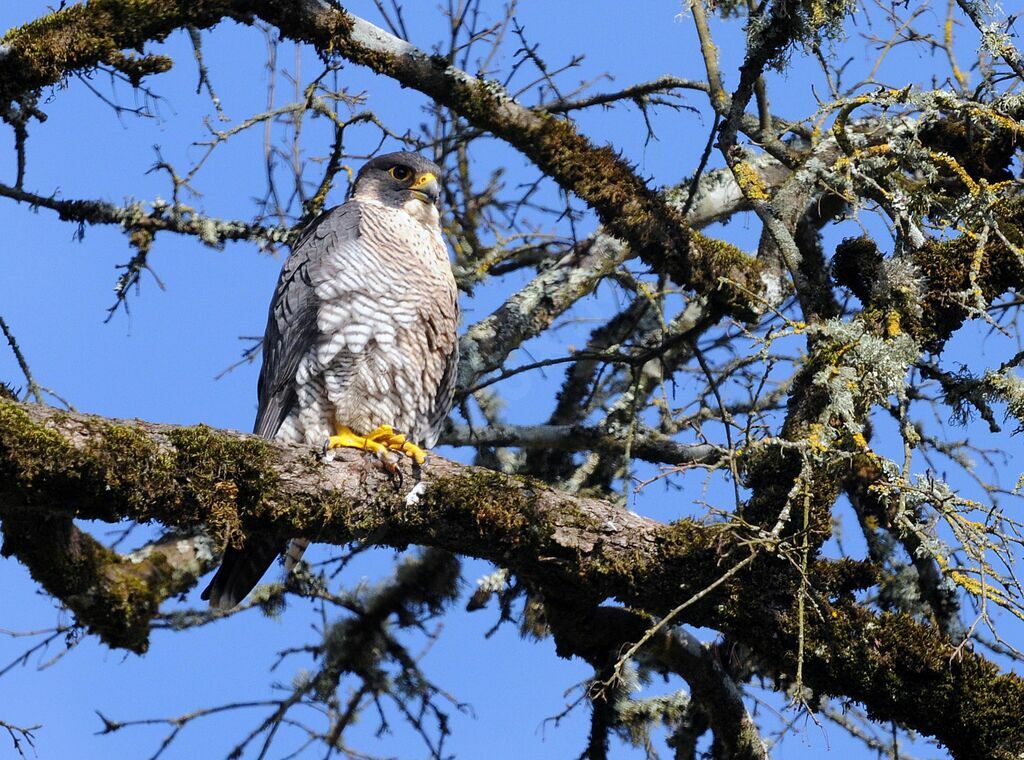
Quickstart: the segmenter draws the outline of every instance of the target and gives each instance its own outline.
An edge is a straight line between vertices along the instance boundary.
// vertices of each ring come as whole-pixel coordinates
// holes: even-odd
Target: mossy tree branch
[[[70,516],[27,509],[23,510],[3,510],[0,532],[3,538],[2,555],[17,557],[43,587],[73,610],[79,623],[96,632],[111,646],[141,653],[148,649],[150,624],[165,599],[192,589],[199,575],[212,569],[214,556],[208,538],[171,533],[145,549],[126,557],[108,548],[76,526]]]
[[[708,586],[750,551],[737,546],[759,540],[733,525],[682,521],[666,526],[603,501],[570,496],[537,483],[432,458],[414,492],[416,474],[405,468],[397,480],[378,467],[367,467],[360,452],[345,452],[329,464],[302,446],[269,443],[248,435],[136,422],[129,423],[0,401],[0,515],[9,534],[5,548],[32,568],[41,551],[59,551],[49,570],[59,576],[70,546],[78,578],[109,578],[111,558],[71,526],[71,518],[152,521],[183,530],[205,529],[219,541],[230,541],[247,530],[308,537],[339,544],[356,539],[399,548],[414,542],[487,559],[511,569],[527,582],[571,593],[576,604],[596,606],[609,597],[659,616]],[[1024,729],[1018,721],[1024,705],[1024,678],[1000,673],[996,666],[970,651],[957,652],[940,633],[903,615],[875,614],[858,606],[850,593],[873,583],[873,576],[857,563],[820,561],[812,566],[810,580],[817,612],[805,619],[804,680],[815,691],[861,700],[878,720],[894,720],[942,740],[959,758],[1009,758],[1024,750]],[[683,622],[714,627],[752,648],[784,681],[795,673],[797,621],[793,603],[800,584],[781,544],[773,545],[761,539],[764,546],[755,562],[687,609]],[[114,646],[126,620],[152,615],[153,603],[186,587],[132,572],[139,594],[124,597],[124,604],[144,603],[126,616],[123,606],[106,616],[96,604],[87,625]],[[37,579],[76,611],[93,590],[39,573]],[[43,544],[33,547],[35,530]]]
[[[87,5],[68,8],[8,33],[2,41],[5,53],[0,59],[0,106],[5,106],[43,88],[58,83],[69,74],[110,62],[122,48],[142,48],[147,41],[160,41],[178,28],[206,28],[226,17],[250,24],[255,16],[277,27],[283,36],[314,45],[323,55],[340,55],[423,93],[520,150],[547,175],[591,206],[609,231],[629,244],[635,255],[682,286],[695,288],[717,300],[723,310],[749,319],[763,309],[756,297],[763,289],[758,263],[734,247],[693,233],[680,212],[655,191],[609,146],[596,146],[577,131],[569,120],[518,104],[498,83],[472,76],[324,0],[292,2],[225,0],[187,3],[176,0],[96,0]]]

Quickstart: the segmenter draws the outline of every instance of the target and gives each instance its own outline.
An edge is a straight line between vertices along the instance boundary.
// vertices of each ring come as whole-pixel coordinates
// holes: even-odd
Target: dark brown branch
[[[598,106],[609,106],[623,100],[641,100],[654,93],[669,93],[677,89],[686,89],[695,90],[705,93],[710,91],[709,85],[704,82],[671,76],[664,76],[655,80],[630,86],[616,92],[598,94],[573,100],[561,99],[545,105],[544,110],[550,113],[563,113]]]
[[[12,351],[25,379],[28,386],[27,391],[27,397],[38,403],[45,403],[42,389],[35,380],[33,375],[16,339],[3,317],[0,315],[0,330],[6,339]]]

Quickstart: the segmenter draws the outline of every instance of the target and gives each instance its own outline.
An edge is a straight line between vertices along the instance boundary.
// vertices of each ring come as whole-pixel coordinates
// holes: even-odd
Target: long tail
[[[279,541],[269,541],[265,539],[249,538],[241,548],[228,547],[224,553],[221,565],[208,586],[202,593],[201,598],[210,602],[211,608],[226,610],[236,606],[256,585],[281,552],[282,547]]]
[[[221,566],[201,596],[202,600],[209,600],[211,608],[226,610],[236,606],[256,585],[281,552],[281,545],[277,542],[250,539],[240,548],[227,547],[223,556]],[[287,575],[299,561],[310,542],[306,539],[292,539],[285,553],[285,574]]]

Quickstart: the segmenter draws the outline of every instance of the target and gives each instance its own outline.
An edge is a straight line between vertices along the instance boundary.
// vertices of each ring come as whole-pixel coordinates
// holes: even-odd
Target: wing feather
[[[304,231],[284,263],[270,306],[263,348],[263,361],[258,382],[258,408],[254,429],[256,434],[269,439],[275,438],[297,401],[296,377],[302,358],[318,341],[317,318],[319,301],[315,284],[319,279],[318,270],[329,248],[339,241],[353,240],[358,236],[359,214],[358,204],[347,203],[323,213]],[[274,536],[249,536],[240,547],[226,547],[220,567],[202,595],[214,608],[229,609],[239,603],[259,581],[283,549],[284,542]],[[289,555],[292,565],[301,554],[304,544]]]
[[[320,300],[315,284],[320,278],[317,271],[329,247],[357,239],[360,215],[358,204],[350,202],[323,213],[304,232],[284,264],[270,307],[264,341],[263,363],[258,382],[258,409],[253,432],[266,438],[274,438],[296,403],[295,377],[302,357],[318,340],[317,317]]]
[[[430,350],[428,354],[440,355],[443,368],[436,392],[430,401],[428,414],[428,431],[424,443],[427,448],[433,448],[442,432],[451,409],[457,380],[459,357],[459,343],[457,332],[460,315],[458,300],[458,292],[452,279],[447,295],[441,297],[449,299],[446,306],[437,312],[437,323],[430,323],[427,332],[427,339]]]

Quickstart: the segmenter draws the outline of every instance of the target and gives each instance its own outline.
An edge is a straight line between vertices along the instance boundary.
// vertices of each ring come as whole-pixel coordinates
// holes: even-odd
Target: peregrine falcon
[[[361,168],[345,203],[323,213],[305,229],[285,262],[271,302],[263,349],[263,362],[258,383],[258,410],[253,432],[268,439],[368,450],[384,457],[406,455],[422,465],[428,449],[436,443],[452,404],[458,358],[457,326],[459,318],[457,291],[439,221],[440,167],[415,153],[400,152],[377,156]],[[227,546],[220,568],[202,595],[215,608],[230,609],[246,596],[285,547],[277,540],[252,535],[239,547]],[[287,571],[296,562],[307,542],[294,540],[286,558]]]

